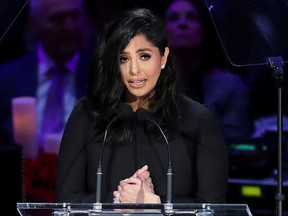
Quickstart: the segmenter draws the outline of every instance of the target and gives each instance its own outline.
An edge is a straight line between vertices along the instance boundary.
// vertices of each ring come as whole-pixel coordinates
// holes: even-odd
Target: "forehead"
[[[133,49],[143,49],[147,48],[152,49],[156,49],[158,48],[154,46],[147,38],[144,34],[141,34],[137,35],[133,37],[125,48],[124,50]]]
[[[185,0],[177,0],[179,1],[174,1],[169,7],[167,11],[167,15],[171,15],[170,14],[182,12],[183,13],[188,12],[192,12],[196,14],[197,14],[197,10],[196,9],[192,3]]]
[[[30,4],[31,10],[35,12],[37,11],[41,11],[45,13],[59,13],[74,10],[81,10],[84,8],[84,4],[83,0],[31,0]]]

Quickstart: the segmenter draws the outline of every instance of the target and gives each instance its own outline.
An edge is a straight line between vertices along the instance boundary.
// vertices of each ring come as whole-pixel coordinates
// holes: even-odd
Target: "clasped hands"
[[[114,199],[113,202],[116,203],[161,203],[160,197],[159,196],[155,194],[152,179],[150,176],[150,172],[148,171],[148,167],[146,164],[145,166],[139,169],[130,177],[124,180],[120,181],[117,187],[117,190],[113,192]]]

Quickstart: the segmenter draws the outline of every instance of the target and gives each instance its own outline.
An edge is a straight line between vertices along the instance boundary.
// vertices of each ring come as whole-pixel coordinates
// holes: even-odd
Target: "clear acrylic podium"
[[[187,203],[145,204],[121,204],[99,203],[17,203],[17,210],[21,216],[91,216],[99,215],[108,216],[138,216],[142,215],[147,216],[180,215],[211,216],[252,216],[248,205],[244,204],[225,204]]]

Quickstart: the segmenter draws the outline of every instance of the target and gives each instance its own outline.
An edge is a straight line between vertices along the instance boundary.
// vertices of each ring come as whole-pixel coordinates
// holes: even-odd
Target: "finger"
[[[129,178],[127,178],[125,179],[120,181],[119,184],[119,185],[123,185],[129,183]]]
[[[139,178],[143,181],[144,181],[150,178],[150,173],[147,169],[147,171],[143,171],[143,172],[139,174],[138,178]]]
[[[120,197],[120,192],[116,191],[114,191],[113,194],[114,198],[113,199],[113,203],[120,203],[121,202]]]
[[[149,177],[149,178],[144,181],[142,182],[144,182],[150,186],[151,185],[153,185],[152,178]]]
[[[130,178],[120,181],[120,184],[118,184],[122,187],[125,187],[125,185],[130,184],[136,184],[140,185],[141,184],[141,180],[138,178],[134,177],[130,177]]]
[[[120,194],[123,190],[123,189],[119,184],[117,187],[118,192],[120,192]]]
[[[148,170],[148,165],[146,165],[136,171],[133,175],[132,177],[139,177],[139,175],[143,172]]]
[[[149,176],[146,180],[147,182],[152,183],[152,178],[150,177]]]
[[[142,181],[144,190],[147,190],[154,193],[154,186],[152,182],[152,179],[150,178],[145,181]]]
[[[114,197],[118,197],[120,194],[120,192],[118,191],[113,191],[113,195]]]
[[[150,187],[154,193],[154,186],[152,182],[150,182]]]

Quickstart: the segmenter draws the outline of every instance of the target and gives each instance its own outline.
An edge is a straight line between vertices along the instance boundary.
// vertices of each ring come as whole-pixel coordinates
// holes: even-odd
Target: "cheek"
[[[125,85],[126,87],[127,85],[127,79],[129,78],[127,78],[129,75],[129,70],[128,72],[127,68],[123,67],[120,66],[120,73],[121,79]]]
[[[150,78],[154,86],[155,86],[159,78],[161,71],[162,70],[158,69],[158,66],[157,68],[153,68],[153,71],[152,69],[150,70],[151,72],[149,75]]]
[[[124,78],[127,70],[126,70],[125,66],[121,65],[120,66],[119,68],[122,79]]]
[[[194,44],[197,45],[202,45],[203,43],[203,35],[202,28],[200,27],[198,27],[194,29],[194,33],[192,38],[194,38],[190,41],[194,41]]]
[[[169,31],[171,31],[177,27],[177,24],[175,23],[170,23],[170,22],[166,24],[166,27],[167,31],[171,32]]]
[[[192,23],[191,22],[191,26],[190,24],[189,27],[191,34],[193,34],[195,36],[202,37],[203,32],[202,25],[200,23],[196,22]]]
[[[178,32],[178,29],[176,24],[172,25],[174,24],[170,24],[166,26],[167,31],[170,36],[173,36],[178,33],[175,32]]]

